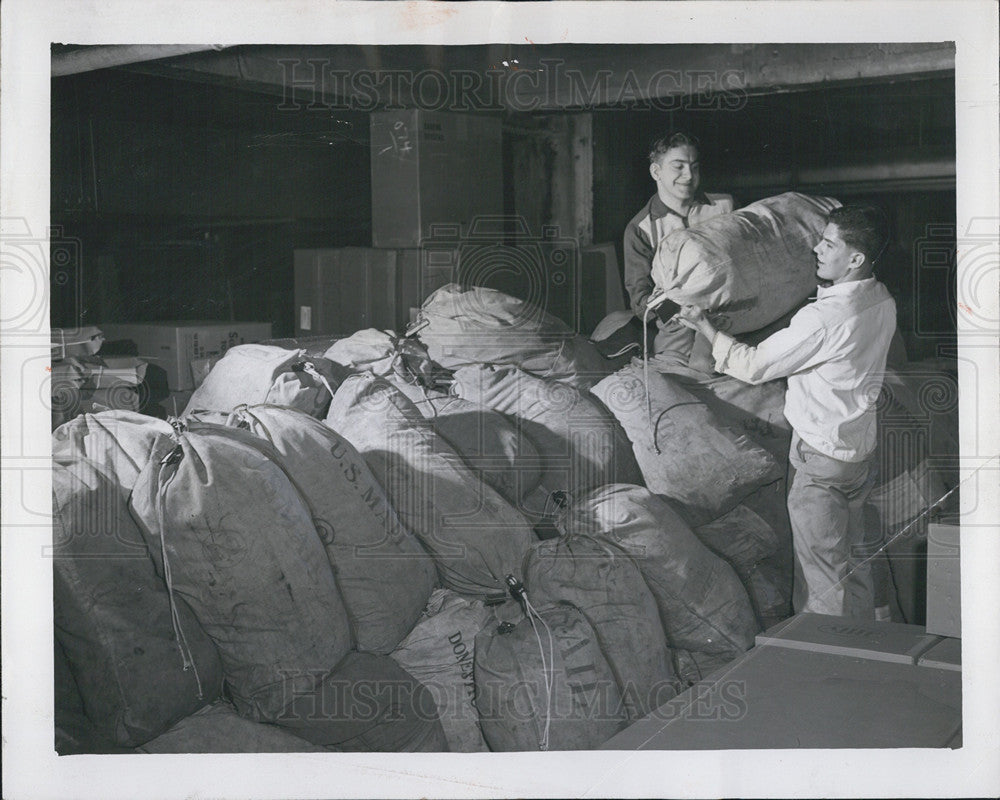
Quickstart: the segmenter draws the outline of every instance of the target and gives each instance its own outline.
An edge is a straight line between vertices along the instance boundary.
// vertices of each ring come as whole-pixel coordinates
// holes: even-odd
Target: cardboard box
[[[807,613],[793,616],[756,637],[757,647],[766,645],[904,664],[916,664],[918,657],[939,641],[939,637],[928,635],[922,627],[897,623],[866,621],[816,614]]]
[[[216,363],[220,360],[222,355],[195,359],[192,360],[190,366],[194,387],[199,388],[207,377],[209,373]]]
[[[109,356],[95,358],[91,368],[91,385],[97,389],[106,389],[124,385],[139,386],[144,380],[147,364],[144,360],[135,357],[125,356]]]
[[[190,365],[193,360],[223,354],[230,348],[237,345],[257,342],[271,338],[271,323],[252,322],[179,321],[155,323],[108,324],[100,326],[106,341],[130,340],[134,342],[141,358],[163,368],[167,375],[168,388],[172,391],[192,390],[194,386]]]
[[[440,225],[453,226],[460,236],[466,236],[477,218],[497,217],[503,214],[503,179],[502,120],[492,115],[431,111],[424,109],[377,110],[370,114],[372,241],[377,248],[418,247]]]
[[[140,359],[132,357],[119,357],[79,356],[53,362],[51,369],[51,416],[53,428],[58,426],[83,413],[94,413],[108,409],[139,411],[140,397],[138,390],[146,370],[146,363]]]
[[[100,349],[105,337],[100,329],[92,326],[73,329],[51,328],[51,356],[54,361],[76,356],[90,356],[96,354]]]
[[[294,250],[296,337],[347,336],[366,328],[405,330],[412,321],[412,309],[418,308],[433,291],[457,279],[457,253],[451,248],[416,249],[389,249],[354,247],[300,249]]]
[[[957,638],[961,637],[960,545],[960,530],[957,520],[946,522],[936,522],[928,525],[927,549],[927,572],[926,625],[928,633]]]
[[[128,356],[112,356],[106,357],[93,356],[89,357],[71,357],[53,364],[51,372],[53,387],[66,383],[92,389],[109,389],[122,386],[138,386],[143,382],[147,364],[141,359]]]
[[[347,336],[366,328],[397,329],[400,321],[397,306],[397,250],[359,247],[300,249],[294,250],[294,272],[296,320],[295,335],[300,336],[330,335]]]

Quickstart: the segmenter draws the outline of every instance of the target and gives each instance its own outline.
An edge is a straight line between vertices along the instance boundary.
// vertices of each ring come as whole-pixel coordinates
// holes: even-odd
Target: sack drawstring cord
[[[199,700],[204,699],[204,693],[199,673],[181,624],[179,612],[175,600],[172,573],[166,542],[166,495],[169,485],[177,474],[176,469],[164,479],[160,479],[157,494],[157,509],[163,569],[171,614],[171,619],[177,645],[182,661],[184,671],[193,670],[197,686]],[[164,469],[174,465],[183,458],[183,449],[179,443],[160,461],[160,475],[162,476]]]

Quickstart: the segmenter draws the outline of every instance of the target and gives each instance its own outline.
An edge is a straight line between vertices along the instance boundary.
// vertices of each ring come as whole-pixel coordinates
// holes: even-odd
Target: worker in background
[[[861,556],[871,544],[862,526],[862,508],[875,482],[876,405],[887,355],[896,324],[896,306],[886,287],[873,276],[873,265],[887,242],[885,216],[878,208],[848,205],[831,212],[820,242],[814,247],[819,283],[816,300],[799,309],[788,326],[754,347],[739,343],[725,333],[717,331],[701,309],[686,305],[677,316],[680,322],[709,338],[716,369],[751,384],[788,377],[784,413],[793,429],[788,500],[795,559],[793,602],[795,611],[873,619],[874,603],[870,568]]]
[[[647,301],[654,288],[651,271],[653,257],[660,240],[671,232],[696,225],[701,221],[734,211],[733,197],[726,194],[706,195],[700,191],[699,144],[693,136],[678,132],[659,139],[653,143],[649,154],[650,174],[656,185],[656,192],[627,225],[624,237],[624,278],[634,314],[643,321]],[[658,331],[654,345],[658,365],[672,365],[687,366],[696,334],[672,318],[680,307],[670,301],[665,301],[656,308]]]

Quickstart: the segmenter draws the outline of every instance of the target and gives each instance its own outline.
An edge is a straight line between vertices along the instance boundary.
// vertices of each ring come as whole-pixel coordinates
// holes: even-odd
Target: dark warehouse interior
[[[584,245],[614,242],[621,263],[622,232],[630,216],[651,191],[645,154],[651,140],[669,130],[688,130],[702,141],[704,189],[733,194],[739,206],[786,190],[830,195],[843,202],[874,202],[888,210],[893,235],[879,275],[894,293],[910,358],[931,357],[954,349],[955,93],[947,46],[896,46],[899,53],[854,53],[858,77],[827,80],[830,46],[705,45],[697,55],[707,68],[749,66],[738,88],[667,83],[670,93],[659,98],[614,90],[619,74],[646,74],[658,64],[684,63],[685,46],[482,46],[470,47],[320,47],[296,56],[351,70],[360,63],[381,70],[436,69],[444,73],[525,70],[532,64],[579,64],[582,98],[558,94],[541,105],[501,98],[461,111],[498,117],[502,125],[503,212],[523,216],[532,230],[554,224]],[[97,69],[71,66],[52,81],[52,225],[78,247],[68,269],[52,272],[52,326],[177,319],[270,319],[275,336],[293,335],[293,252],[296,248],[372,246],[372,216],[369,111],[334,82],[317,89],[286,64],[289,48],[237,47]],[[590,180],[585,187],[570,184],[566,155],[589,160]],[[70,60],[80,49],[56,44],[53,59]],[[594,90],[607,73],[612,74],[609,91]],[[467,192],[486,191],[471,174]],[[420,104],[410,96],[397,105]]]

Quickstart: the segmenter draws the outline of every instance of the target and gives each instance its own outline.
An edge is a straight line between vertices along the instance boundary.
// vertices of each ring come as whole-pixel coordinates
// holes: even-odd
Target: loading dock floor
[[[610,739],[601,749],[636,750],[672,750],[798,748],[883,748],[958,747],[961,743],[961,670],[926,659],[919,664],[922,654],[948,640],[929,636],[918,626],[893,625],[891,630],[878,628],[882,623],[858,624],[832,617],[801,615],[759,636],[757,645],[746,654]],[[890,650],[900,650],[898,658],[886,656]]]

